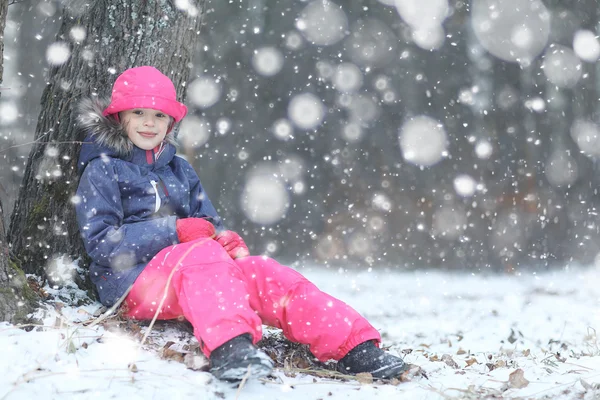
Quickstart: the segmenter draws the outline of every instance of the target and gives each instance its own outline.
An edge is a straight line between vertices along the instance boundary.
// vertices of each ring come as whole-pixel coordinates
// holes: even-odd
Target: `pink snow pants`
[[[211,239],[200,239],[165,248],[154,257],[136,280],[126,299],[126,316],[135,319],[152,319],[166,291],[164,303],[158,315],[159,319],[185,318],[191,323],[202,350],[208,358],[213,350],[234,337],[247,333],[251,334],[254,344],[262,338],[262,324],[280,328],[289,340],[309,345],[310,350],[320,361],[339,360],[358,344],[372,339],[379,345],[380,336],[377,330],[352,308],[343,302],[321,291],[299,273],[267,257],[253,256],[232,260],[219,243]]]

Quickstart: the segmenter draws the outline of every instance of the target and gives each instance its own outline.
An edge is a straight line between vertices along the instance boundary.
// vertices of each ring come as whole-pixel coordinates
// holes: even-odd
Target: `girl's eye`
[[[155,115],[159,118],[163,118],[167,117],[167,115],[162,113],[158,113]]]
[[[144,114],[143,113],[143,111],[139,110],[135,110],[134,109],[133,114],[140,115]]]

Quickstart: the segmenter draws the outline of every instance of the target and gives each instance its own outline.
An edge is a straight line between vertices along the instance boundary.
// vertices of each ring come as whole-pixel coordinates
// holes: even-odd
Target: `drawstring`
[[[156,181],[155,180],[151,180],[150,182],[154,190],[155,194],[155,212],[158,212],[159,208],[160,210],[161,202],[160,193],[159,193],[157,185],[158,185]]]
[[[156,146],[158,147],[154,149],[155,153],[155,159],[158,160],[158,159],[162,153],[164,149],[164,142],[165,141],[161,142],[159,146]]]

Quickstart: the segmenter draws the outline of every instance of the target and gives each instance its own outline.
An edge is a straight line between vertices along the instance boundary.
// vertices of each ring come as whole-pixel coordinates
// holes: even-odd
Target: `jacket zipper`
[[[158,212],[158,211],[160,208],[161,204],[161,200],[157,185],[157,183],[155,180],[151,180],[150,182],[154,190],[155,194],[155,211],[153,212]]]

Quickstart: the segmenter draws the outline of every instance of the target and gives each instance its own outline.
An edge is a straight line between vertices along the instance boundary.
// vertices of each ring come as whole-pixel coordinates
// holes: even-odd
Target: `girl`
[[[306,344],[319,361],[338,360],[339,371],[351,374],[369,372],[376,378],[392,378],[407,369],[402,359],[389,354],[379,348],[380,335],[366,320],[347,304],[321,291],[299,273],[267,257],[251,256],[241,236],[224,227],[191,165],[175,154],[173,127],[186,115],[187,107],[177,101],[174,85],[169,78],[153,67],[144,66],[127,70],[116,79],[110,101],[87,100],[82,103],[78,121],[87,138],[80,152],[79,165],[81,175],[77,193],[79,201],[76,206],[77,219],[87,252],[91,258],[90,274],[103,304],[110,307],[124,297],[125,316],[137,319],[152,319],[157,311],[160,319],[186,318],[192,325],[201,348],[211,363],[210,371],[219,379],[234,381],[242,379],[249,369],[255,377],[268,375],[273,367],[271,359],[254,345],[261,339],[263,324],[280,328],[289,340]]]

